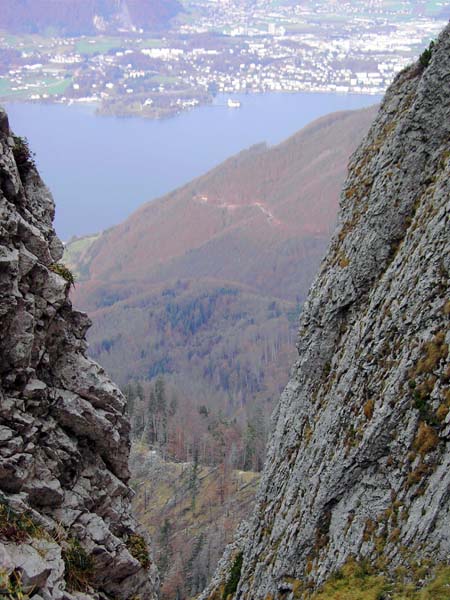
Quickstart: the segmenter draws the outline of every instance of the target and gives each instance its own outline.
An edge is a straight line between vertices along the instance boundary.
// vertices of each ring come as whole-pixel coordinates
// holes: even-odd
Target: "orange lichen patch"
[[[377,528],[377,523],[371,519],[367,519],[365,525],[365,527],[363,535],[363,540],[367,542],[371,539],[373,535]]]
[[[342,268],[347,268],[350,263],[350,262],[348,258],[345,254],[341,252],[338,258],[338,265]]]
[[[369,399],[364,405],[363,410],[365,416],[367,420],[371,420],[373,416],[374,410],[374,401],[373,399]]]
[[[449,300],[444,304],[443,311],[446,316],[450,316],[450,300]]]
[[[421,359],[420,359],[412,373],[412,375],[418,375],[426,373],[430,373],[434,371],[442,359],[446,358],[448,354],[448,344],[445,343],[445,332],[441,331],[434,336],[433,340],[424,344],[423,349],[422,347],[423,355]]]
[[[406,487],[409,488],[421,482],[423,478],[429,474],[431,470],[429,466],[421,462],[414,470],[409,473],[406,484]]]
[[[422,456],[434,450],[437,446],[439,442],[439,438],[436,432],[433,427],[422,421],[420,421],[419,428],[416,437],[414,441],[414,447]]]

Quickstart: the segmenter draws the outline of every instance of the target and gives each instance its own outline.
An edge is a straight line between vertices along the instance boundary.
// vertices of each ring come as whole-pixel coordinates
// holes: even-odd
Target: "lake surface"
[[[7,106],[12,128],[18,134],[28,138],[42,176],[54,195],[56,202],[55,228],[62,239],[100,231],[120,222],[142,203],[160,196],[202,174],[233,154],[258,142],[276,144],[320,116],[339,110],[362,108],[380,101],[377,96],[300,93],[296,94],[270,93],[258,95],[232,96],[242,102],[241,109],[230,109],[224,106],[228,97],[218,97],[214,105],[202,107],[167,120],[153,121],[135,118],[100,117],[95,115],[93,106],[73,106],[12,103]]]

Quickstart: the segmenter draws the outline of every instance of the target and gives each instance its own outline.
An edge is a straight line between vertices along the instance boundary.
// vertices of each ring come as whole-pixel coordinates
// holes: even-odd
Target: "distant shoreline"
[[[28,138],[44,180],[52,191],[57,202],[55,225],[60,238],[67,240],[74,234],[78,236],[107,228],[121,222],[134,210],[147,201],[163,196],[199,176],[230,157],[261,142],[271,145],[279,143],[316,119],[332,113],[365,108],[378,102],[380,98],[375,96],[324,94],[301,94],[268,93],[235,96],[243,102],[241,110],[227,109],[216,105],[225,102],[229,95],[219,95],[213,104],[158,121],[134,116],[119,118],[112,115],[97,119],[93,105],[30,104],[24,103],[8,104],[10,123],[15,132]]]
[[[228,106],[226,100],[222,104],[217,104],[213,98],[211,102],[199,102],[196,106],[182,109],[164,110],[159,111],[156,109],[152,112],[145,112],[137,110],[126,112],[118,110],[116,111],[107,106],[103,108],[101,99],[72,100],[65,102],[56,100],[46,99],[39,100],[31,99],[0,97],[0,105],[4,106],[13,105],[46,105],[63,106],[69,108],[80,108],[84,107],[92,109],[88,111],[99,117],[113,117],[121,119],[136,118],[153,121],[161,121],[173,118],[200,108],[210,107],[213,108],[223,108],[232,111],[237,109]],[[250,96],[282,95],[311,94],[311,95],[318,94],[322,95],[335,94],[338,96],[346,96],[355,97],[368,96],[379,97],[384,95],[385,91],[381,92],[376,90],[360,92],[350,91],[346,92],[324,89],[318,89],[316,90],[307,90],[295,91],[291,90],[269,91],[254,91],[234,93],[219,93],[217,97],[234,99],[239,98],[242,104],[242,98]]]

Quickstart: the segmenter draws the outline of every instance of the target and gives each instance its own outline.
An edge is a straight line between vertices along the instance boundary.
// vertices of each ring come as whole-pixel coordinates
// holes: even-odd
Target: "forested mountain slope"
[[[228,551],[215,580],[204,598],[262,600],[305,598],[327,582],[320,599],[355,598],[449,598],[450,577],[448,562],[450,551],[450,369],[449,365],[450,319],[449,279],[450,265],[450,24],[442,33],[435,47],[425,52],[418,63],[400,73],[388,91],[369,134],[352,158],[341,198],[338,228],[302,311],[298,341],[298,358],[290,381],[279,402],[254,516],[245,534]]]
[[[110,284],[120,298],[128,297],[136,291],[130,285],[158,283],[177,279],[206,277],[243,283],[263,292],[291,300],[305,294],[305,284],[309,283],[335,224],[339,191],[342,185],[349,156],[363,136],[374,114],[374,108],[359,111],[336,113],[319,119],[273,149],[260,144],[233,157],[208,173],[161,199],[147,203],[122,224],[107,231],[96,240],[81,266],[83,283],[77,287],[75,299],[93,311],[102,306],[101,292]]]
[[[94,323],[90,336],[91,354],[124,385],[130,379],[151,379],[159,375],[175,379],[184,394],[229,413],[250,402],[258,401],[270,410],[271,400],[278,395],[287,378],[299,307],[327,244],[336,216],[339,189],[342,184],[348,158],[367,129],[375,109],[340,113],[320,119],[274,149],[259,145],[230,159],[206,175],[165,197],[145,205],[122,224],[89,241],[75,257],[70,244],[65,258],[80,275],[72,295],[76,304],[89,311]],[[72,244],[79,250],[84,241]]]

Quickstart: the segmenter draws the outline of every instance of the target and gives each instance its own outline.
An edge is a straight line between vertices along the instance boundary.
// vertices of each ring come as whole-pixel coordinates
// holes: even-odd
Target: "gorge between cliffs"
[[[267,453],[253,509],[239,528],[198,600],[450,600],[450,327],[449,275],[450,271],[450,29],[449,25],[419,61],[399,74],[389,89],[367,134],[351,157],[340,201],[337,228],[301,311],[296,360],[289,381],[275,407]],[[130,425],[124,395],[88,353],[86,335],[91,320],[73,307],[70,297],[74,282],[70,269],[61,262],[64,250],[53,229],[54,201],[38,173],[26,142],[12,133],[5,111],[0,112],[0,515],[0,597],[41,600],[157,600],[160,583],[150,537],[130,508],[134,493],[129,484]],[[229,210],[230,202],[211,202],[196,191],[188,201],[212,217],[207,226],[227,223],[226,235],[238,241],[243,222],[231,221],[242,208],[246,220],[252,209],[267,229],[282,223],[274,207],[261,212],[261,201]],[[96,241],[82,261],[91,305],[104,293],[93,276],[101,271],[95,259],[103,254],[108,273],[114,272],[107,243],[121,243],[128,229],[125,224]],[[221,254],[225,237],[205,238],[205,247],[174,256],[171,264],[160,271],[169,278],[190,256],[203,266],[210,285],[213,275],[210,258]],[[121,260],[122,280],[112,282],[122,310],[129,303],[128,262]],[[140,263],[131,259],[135,297],[143,297]],[[164,214],[164,204],[142,209],[137,218]],[[239,283],[248,295],[250,268]],[[261,226],[257,245],[268,239]],[[331,125],[325,119],[309,132]],[[259,286],[270,275],[262,268]],[[323,236],[311,252],[320,253]],[[185,245],[187,234],[176,241]],[[296,254],[305,258],[304,246]]]

